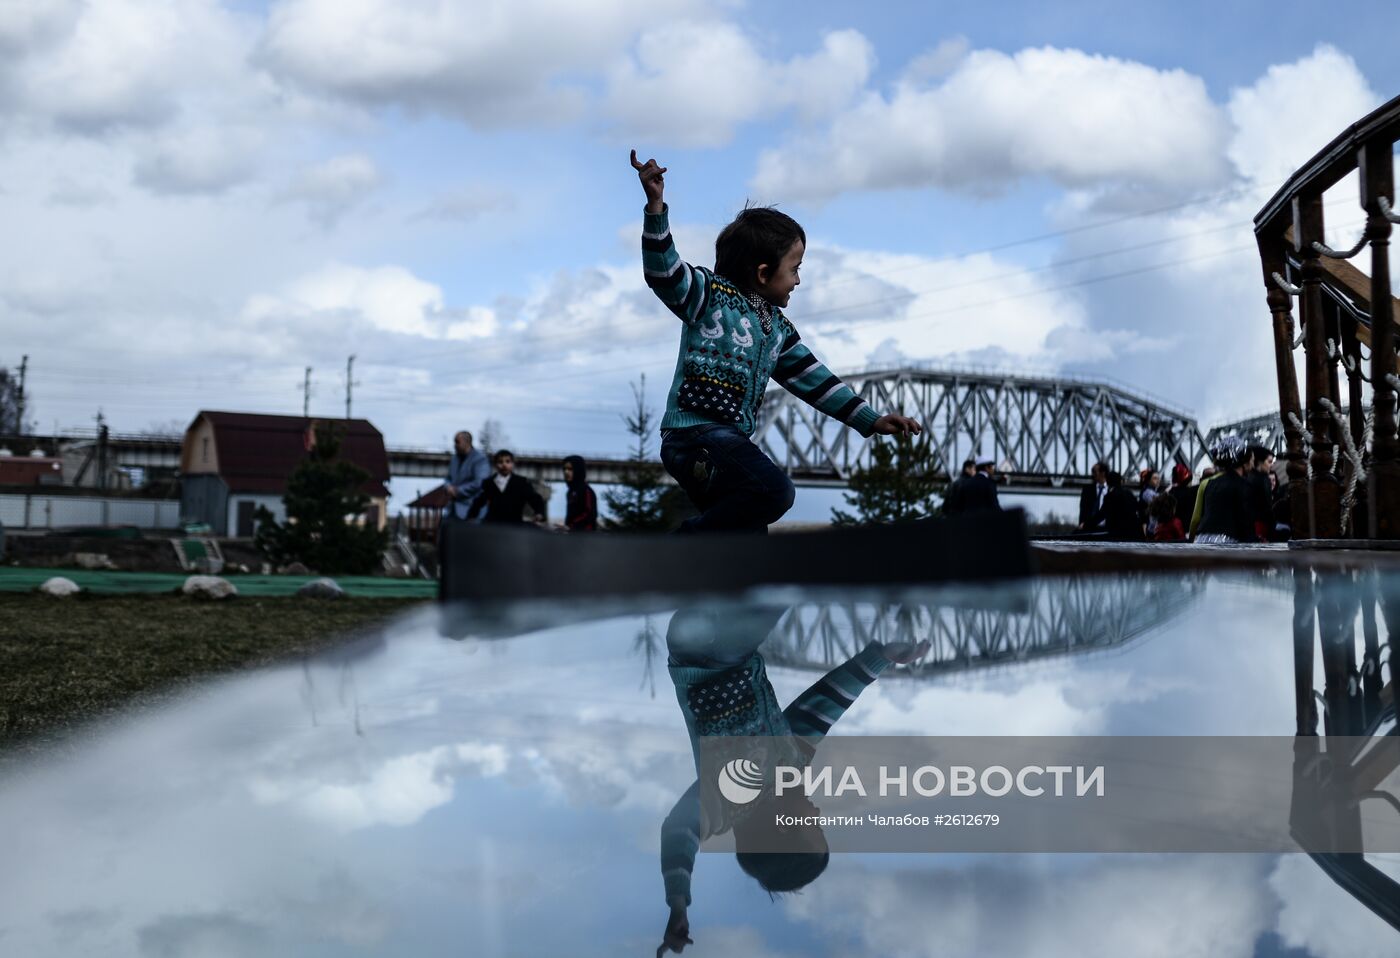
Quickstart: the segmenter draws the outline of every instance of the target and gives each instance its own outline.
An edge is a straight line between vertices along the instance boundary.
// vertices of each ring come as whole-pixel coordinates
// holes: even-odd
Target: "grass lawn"
[[[324,601],[290,598],[241,597],[223,601],[203,601],[176,595],[83,595],[62,599],[30,594],[0,594],[0,754],[54,747],[71,729],[134,702],[149,702],[201,678],[285,660],[332,645],[360,629],[422,604],[422,600],[385,598]]]

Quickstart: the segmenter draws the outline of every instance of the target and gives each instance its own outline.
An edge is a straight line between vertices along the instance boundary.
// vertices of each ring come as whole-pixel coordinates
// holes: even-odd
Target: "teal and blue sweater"
[[[757,414],[770,378],[810,405],[868,437],[879,414],[827,368],[803,344],[795,328],[777,307],[771,307],[772,322],[764,323],[758,310],[735,284],[702,267],[693,267],[680,259],[672,239],[666,208],[661,213],[644,216],[642,244],[645,280],[656,295],[685,325],[661,429],[681,428],[712,423],[731,424],[750,437],[756,429]]]
[[[675,688],[695,757],[697,776],[707,776],[710,770],[701,769],[701,736],[761,736],[793,745],[787,763],[807,765],[819,742],[862,692],[891,664],[880,643],[872,643],[855,656],[828,673],[801,694],[785,709],[780,710],[761,655],[756,652],[739,667],[706,668],[671,665],[668,669]],[[661,866],[667,904],[688,906],[695,858],[702,840],[733,828],[733,807],[717,794],[713,781],[702,791],[699,777],[675,803],[661,828]],[[750,704],[726,713],[722,722],[699,720],[692,706],[692,690],[711,685],[724,673],[734,673],[734,680],[745,687],[737,697]]]

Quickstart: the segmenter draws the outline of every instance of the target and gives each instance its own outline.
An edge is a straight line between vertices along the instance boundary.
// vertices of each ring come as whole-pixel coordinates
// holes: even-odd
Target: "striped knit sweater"
[[[645,214],[642,240],[643,264],[647,285],[685,325],[661,429],[679,428],[712,423],[733,424],[746,435],[753,434],[767,384],[770,378],[810,405],[868,437],[879,414],[827,368],[803,344],[795,328],[777,307],[771,307],[772,322],[766,323],[738,286],[702,267],[694,267],[681,260],[672,241],[667,209],[658,214]]]
[[[701,736],[765,736],[775,747],[766,751],[771,756],[788,752],[782,764],[807,765],[818,743],[864,690],[891,664],[879,643],[871,643],[861,652],[822,677],[784,709],[779,708],[762,656],[755,652],[742,667],[742,681],[750,695],[743,697],[753,704],[726,719],[721,728],[697,718],[692,706],[692,689],[710,683],[727,670],[670,665],[669,670],[690,737],[698,775],[707,780],[703,789],[699,778],[681,795],[661,827],[661,866],[667,903],[690,905],[691,878],[698,849],[703,839],[732,829],[734,807],[719,796],[713,769],[702,769]]]

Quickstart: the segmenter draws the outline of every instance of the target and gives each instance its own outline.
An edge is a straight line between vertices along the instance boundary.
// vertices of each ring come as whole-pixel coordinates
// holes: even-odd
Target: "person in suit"
[[[1092,482],[1081,490],[1078,530],[1082,532],[1102,532],[1106,526],[1106,517],[1104,513],[1104,505],[1108,492],[1108,465],[1101,461],[1094,464],[1091,470]]]
[[[445,482],[443,487],[450,500],[444,509],[443,519],[451,520],[465,520],[473,503],[492,474],[491,464],[484,453],[473,446],[473,438],[470,432],[460,431],[454,436],[454,454],[450,460]]]
[[[996,481],[994,477],[995,466],[990,456],[979,456],[976,460],[976,473],[967,481],[962,493],[963,512],[990,511],[1000,511]]]
[[[537,523],[544,523],[546,515],[545,503],[528,480],[514,474],[514,456],[509,450],[499,450],[493,458],[496,474],[483,485],[480,493],[470,507],[468,518],[475,518],[484,507],[487,512],[482,522],[496,524],[523,524],[523,508],[528,505],[535,511]]]
[[[1139,512],[1137,497],[1123,484],[1121,475],[1115,471],[1109,471],[1106,477],[1107,492],[1104,497],[1101,513],[1109,539],[1115,541],[1141,541],[1144,537],[1144,522]]]
[[[948,487],[945,493],[942,510],[945,515],[953,515],[966,511],[964,496],[968,482],[976,473],[975,459],[969,459],[963,462],[961,473]]]

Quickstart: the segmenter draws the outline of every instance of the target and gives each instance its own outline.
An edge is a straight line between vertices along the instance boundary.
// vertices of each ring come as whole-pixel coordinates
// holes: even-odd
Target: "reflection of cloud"
[[[1309,857],[1298,854],[1281,857],[1267,881],[1283,903],[1278,918],[1277,933],[1287,947],[1304,949],[1320,958],[1351,958],[1395,952],[1397,932],[1331,880]],[[1393,878],[1400,881],[1400,860],[1367,860]]]
[[[452,801],[455,777],[469,773],[487,777],[499,776],[506,769],[507,753],[501,746],[469,743],[453,746],[439,746],[429,750],[391,758],[362,781],[327,783],[299,780],[278,781],[268,778],[254,778],[249,787],[256,801],[263,804],[293,803],[315,820],[346,831],[378,825],[406,826],[415,824],[426,812]]]
[[[194,958],[198,956],[215,956],[257,954],[265,952],[270,941],[266,928],[250,922],[229,911],[193,915],[166,915],[139,929],[138,938],[141,954],[155,958]]]
[[[825,877],[785,904],[790,916],[812,923],[828,934],[856,936],[868,954],[904,958],[981,958],[993,955],[1034,955],[1038,958],[1080,958],[1084,955],[1130,955],[1142,958],[1249,958],[1272,916],[1272,903],[1262,881],[1266,860],[1245,856],[1220,856],[1080,859],[1058,856],[1051,867],[1036,868],[1021,857],[1007,864],[983,865],[939,872],[877,872],[862,866],[831,868]]]

